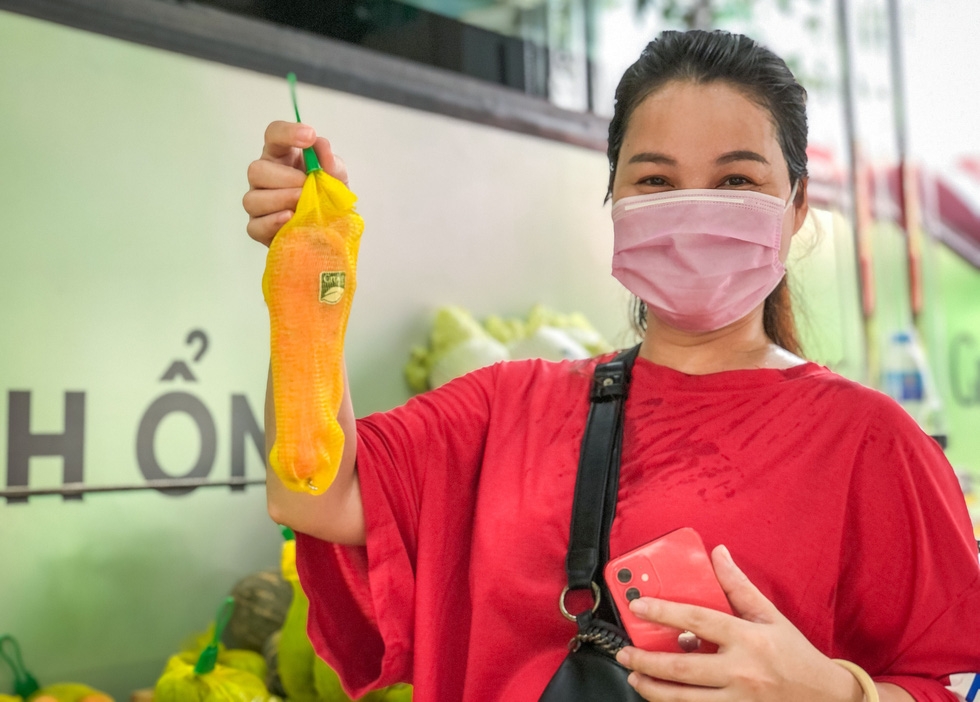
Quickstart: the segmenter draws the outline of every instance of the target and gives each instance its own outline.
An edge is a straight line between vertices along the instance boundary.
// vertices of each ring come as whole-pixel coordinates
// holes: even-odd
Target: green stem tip
[[[308,174],[316,170],[322,170],[314,149],[311,146],[303,150],[306,173]],[[292,103],[297,123],[302,121],[299,113],[296,92],[296,84],[297,82],[295,73],[289,72],[287,75],[287,80],[289,84]]]
[[[194,675],[201,675],[209,673],[215,668],[219,651],[219,642],[222,634],[230,620],[234,609],[235,602],[233,597],[229,596],[224,600],[217,613],[213,637],[211,643],[202,651],[194,668]]]

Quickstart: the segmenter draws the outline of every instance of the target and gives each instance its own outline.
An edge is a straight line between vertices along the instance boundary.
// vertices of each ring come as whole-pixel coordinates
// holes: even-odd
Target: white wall
[[[980,26],[980,4],[974,0],[903,0],[902,7],[904,24],[903,41],[910,146],[913,156],[934,167],[945,167],[962,156],[980,156],[980,132],[977,128],[977,116],[980,111],[980,86],[972,74],[977,62],[977,33]]]

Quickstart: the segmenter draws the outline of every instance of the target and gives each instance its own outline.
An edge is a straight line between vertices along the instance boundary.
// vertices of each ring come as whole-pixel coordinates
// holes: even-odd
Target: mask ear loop
[[[784,207],[784,214],[791,206],[794,203],[800,181],[800,179],[797,179],[794,184],[789,197]]]

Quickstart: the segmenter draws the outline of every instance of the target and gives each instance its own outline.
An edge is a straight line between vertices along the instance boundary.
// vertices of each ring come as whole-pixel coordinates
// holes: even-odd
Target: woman
[[[609,141],[615,244],[614,275],[646,303],[644,336],[627,403],[617,514],[609,539],[613,557],[684,525],[694,527],[712,550],[712,562],[736,616],[647,598],[632,603],[638,616],[686,630],[721,645],[718,654],[660,654],[626,647],[619,655],[639,693],[648,700],[861,700],[857,678],[831,659],[851,660],[874,675],[881,700],[951,700],[947,675],[980,669],[980,566],[961,492],[941,451],[894,402],[798,357],[783,269],[791,240],[807,216],[805,94],[780,58],[746,38],[719,32],[665,33],[650,44],[619,85]],[[501,364],[474,372],[394,410],[354,422],[348,396],[339,417],[348,440],[339,477],[322,498],[288,492],[269,472],[269,514],[298,531],[299,569],[311,603],[310,640],[355,694],[399,680],[413,681],[417,700],[536,700],[563,658],[575,628],[558,613],[578,452],[586,416],[591,367],[530,361]],[[268,127],[264,154],[249,169],[249,234],[266,245],[291,214],[303,181],[300,148],[314,144],[326,169],[346,180],[345,167],[309,127],[278,122]],[[274,414],[267,402],[266,441],[274,441]]]

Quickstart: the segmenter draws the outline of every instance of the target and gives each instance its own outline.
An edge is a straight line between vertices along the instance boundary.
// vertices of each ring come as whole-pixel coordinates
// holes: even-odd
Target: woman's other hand
[[[268,246],[278,231],[293,215],[306,177],[302,149],[313,146],[322,167],[327,173],[347,184],[348,176],[346,167],[342,159],[334,154],[327,139],[318,136],[313,128],[305,124],[281,121],[270,123],[265,132],[263,150],[259,159],[252,162],[247,171],[249,189],[243,198],[244,209],[250,215],[247,230],[250,237]]]
[[[644,699],[659,702],[696,702],[723,701],[784,702],[790,700],[821,702],[859,702],[864,698],[861,689],[851,673],[824,656],[763,594],[734,563],[726,547],[718,546],[711,555],[716,575],[738,617],[710,609],[649,598],[641,598],[630,603],[631,610],[641,618],[691,632],[701,638],[718,644],[719,652],[711,654],[647,652],[634,647],[624,648],[618,656],[619,662],[632,670],[630,681]],[[882,700],[913,700],[900,687],[879,685]]]

